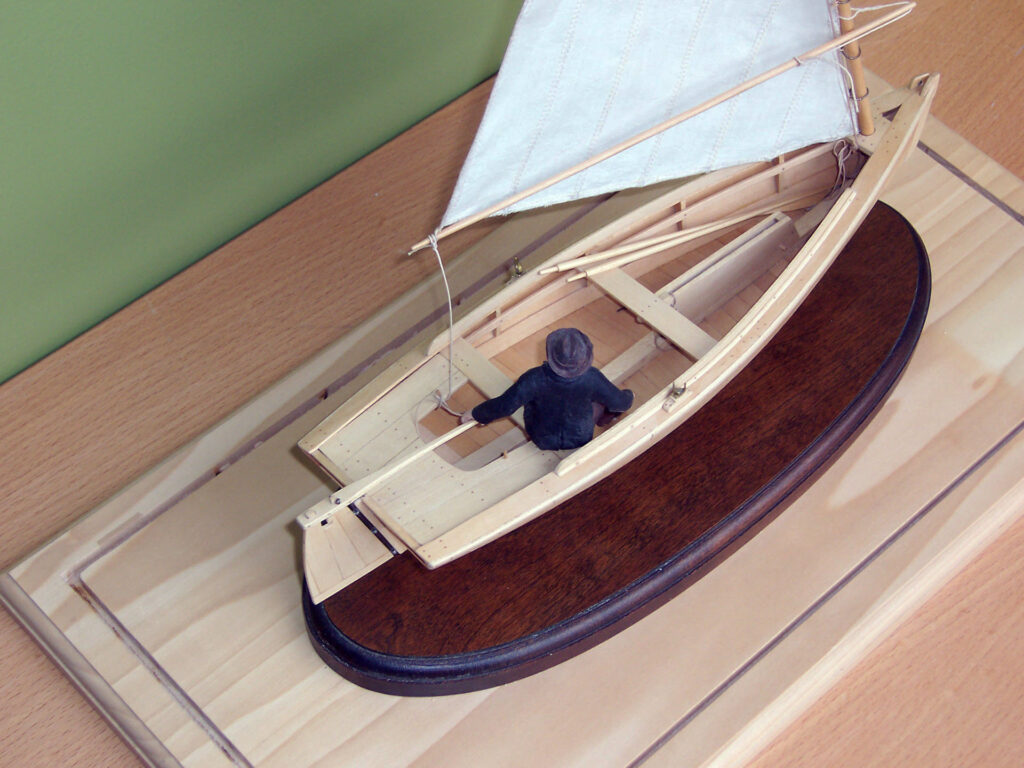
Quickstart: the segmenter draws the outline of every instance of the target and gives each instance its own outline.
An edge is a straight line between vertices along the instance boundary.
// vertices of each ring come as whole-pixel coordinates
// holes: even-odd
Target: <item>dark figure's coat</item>
[[[511,414],[524,405],[524,419],[528,435],[537,446],[547,450],[570,449],[580,447],[592,439],[595,425],[593,403],[600,404],[613,414],[627,411],[633,401],[633,391],[617,389],[598,369],[591,367],[579,376],[568,378],[557,375],[546,361],[542,366],[528,370],[502,395],[479,404],[472,411],[472,417],[482,425]]]

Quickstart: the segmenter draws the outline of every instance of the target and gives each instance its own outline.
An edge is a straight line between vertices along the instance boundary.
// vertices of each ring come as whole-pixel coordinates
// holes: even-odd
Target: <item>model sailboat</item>
[[[314,606],[405,551],[429,570],[443,566],[532,521],[611,474],[630,472],[630,462],[682,425],[749,364],[806,298],[871,209],[893,168],[915,144],[936,84],[927,77],[881,99],[888,118],[871,128],[856,46],[859,37],[910,11],[909,2],[853,32],[849,5],[822,0],[650,0],[634,3],[526,0],[483,119],[436,238],[483,218],[586,198],[598,200],[591,212],[552,242],[542,263],[457,321],[446,334],[398,361],[313,430],[300,444],[343,488],[299,517],[303,529],[305,580]],[[487,426],[459,423],[458,414],[504,391],[522,371],[543,361],[543,340],[550,329],[572,325],[593,338],[598,366],[610,380],[637,393],[633,409],[618,422],[575,451],[543,451],[526,438],[521,413]]]

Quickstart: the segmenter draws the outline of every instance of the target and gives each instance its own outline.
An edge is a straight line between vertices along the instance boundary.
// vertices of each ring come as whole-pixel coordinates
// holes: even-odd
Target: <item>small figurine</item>
[[[510,415],[523,405],[525,426],[530,439],[542,450],[576,449],[592,439],[596,422],[603,426],[632,405],[634,396],[631,390],[617,388],[593,365],[593,347],[589,338],[576,328],[561,328],[550,333],[546,340],[546,362],[525,372],[515,383],[500,396],[483,402],[461,417],[464,422],[471,418],[482,424]]]

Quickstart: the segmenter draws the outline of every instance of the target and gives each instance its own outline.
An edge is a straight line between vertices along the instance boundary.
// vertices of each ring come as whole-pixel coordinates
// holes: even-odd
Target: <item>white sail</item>
[[[491,98],[442,224],[447,225],[472,215],[837,36],[837,22],[833,2],[821,0],[526,0],[510,41]],[[501,213],[563,202],[771,157],[802,146],[849,135],[855,131],[846,84],[836,53],[812,60],[516,204]]]

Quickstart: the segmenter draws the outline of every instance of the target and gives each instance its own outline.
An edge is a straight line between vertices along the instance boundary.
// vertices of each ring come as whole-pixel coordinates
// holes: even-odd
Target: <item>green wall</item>
[[[7,0],[0,4],[0,381],[5,380],[495,72],[522,0],[343,0],[297,3],[220,0],[193,2]]]

